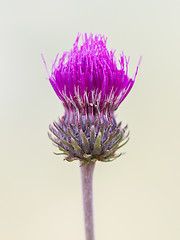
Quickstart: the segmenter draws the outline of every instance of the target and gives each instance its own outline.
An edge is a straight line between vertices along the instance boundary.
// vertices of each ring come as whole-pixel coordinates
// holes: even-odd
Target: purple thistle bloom
[[[129,93],[134,83],[137,74],[139,63],[137,67],[135,75],[132,79],[128,77],[128,68],[129,60],[122,54],[119,61],[118,68],[114,55],[116,51],[108,51],[106,46],[107,38],[101,35],[89,35],[85,34],[82,38],[82,44],[79,48],[79,42],[81,35],[78,36],[70,52],[65,52],[61,58],[57,61],[58,55],[52,67],[52,73],[49,79],[52,86],[58,97],[63,103],[65,110],[65,115],[58,123],[54,122],[54,126],[50,125],[50,130],[55,136],[55,138],[49,135],[52,140],[66,156],[65,160],[72,161],[78,159],[86,163],[97,160],[106,162],[115,159],[114,153],[123,145],[128,141],[120,145],[123,140],[127,139],[127,135],[125,131],[127,127],[121,129],[121,123],[117,124],[114,116],[114,112]]]

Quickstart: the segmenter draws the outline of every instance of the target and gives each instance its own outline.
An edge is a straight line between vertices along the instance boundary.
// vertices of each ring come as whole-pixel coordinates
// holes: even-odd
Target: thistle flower
[[[86,164],[92,161],[101,161],[106,162],[114,160],[122,154],[115,155],[115,152],[127,143],[129,133],[126,133],[127,126],[122,129],[121,122],[117,124],[114,113],[130,91],[134,83],[137,73],[139,65],[137,67],[136,72],[133,78],[128,77],[128,68],[129,60],[122,53],[117,63],[115,59],[115,51],[108,51],[106,46],[107,38],[101,35],[85,34],[82,38],[82,45],[78,46],[82,35],[78,35],[71,51],[65,52],[59,60],[57,56],[53,65],[51,75],[49,80],[54,90],[59,98],[62,102],[65,110],[64,116],[56,122],[49,126],[51,133],[49,136],[62,153],[57,154],[65,154],[65,160],[69,161],[78,160],[82,161],[82,165]]]
[[[126,132],[127,127],[121,128],[121,122],[117,124],[114,113],[130,91],[134,83],[137,74],[139,63],[137,67],[136,72],[133,78],[128,77],[128,68],[129,60],[122,53],[117,65],[113,51],[108,51],[106,46],[107,38],[101,35],[89,35],[85,34],[82,38],[82,45],[79,47],[80,35],[78,35],[71,51],[65,52],[59,61],[57,56],[53,65],[51,75],[49,79],[52,86],[57,95],[62,102],[65,109],[65,114],[58,122],[54,122],[49,127],[52,134],[49,134],[50,139],[54,142],[61,152],[56,154],[64,154],[67,161],[80,160],[81,164],[82,193],[83,197],[85,230],[86,240],[94,240],[93,207],[93,190],[92,186],[94,166],[96,161],[108,162],[113,160],[122,154],[115,155],[115,152],[127,143],[129,133]]]

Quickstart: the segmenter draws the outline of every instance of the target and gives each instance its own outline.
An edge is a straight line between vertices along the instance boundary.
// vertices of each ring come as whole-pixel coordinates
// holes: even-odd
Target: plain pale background
[[[70,50],[78,32],[83,32],[101,33],[108,36],[108,47],[116,50],[117,57],[122,50],[127,56],[131,56],[129,71],[132,77],[141,54],[143,58],[135,84],[131,93],[116,112],[118,121],[122,120],[124,124],[128,123],[131,132],[130,141],[123,150],[128,153],[112,163],[98,163],[95,170],[94,184],[95,231],[97,240],[173,240],[180,240],[180,234],[180,106],[180,16],[179,11],[180,5],[178,0],[127,1],[104,1],[100,0],[84,1],[80,0],[38,1],[5,1],[1,0],[0,15],[0,154],[0,240],[83,240],[84,236],[81,198],[81,189],[78,162],[66,163],[61,157],[53,155],[55,148],[47,137],[48,125],[54,120],[63,115],[63,108],[47,80],[47,74],[40,53],[44,54],[49,70],[57,53]]]

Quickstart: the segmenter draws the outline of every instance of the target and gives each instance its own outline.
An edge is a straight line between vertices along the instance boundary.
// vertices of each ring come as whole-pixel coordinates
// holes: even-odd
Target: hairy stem
[[[81,174],[82,188],[83,205],[84,209],[84,218],[85,230],[86,240],[94,240],[94,232],[93,213],[93,190],[92,186],[93,182],[93,174],[95,163],[93,162],[91,162],[87,164],[80,167]]]

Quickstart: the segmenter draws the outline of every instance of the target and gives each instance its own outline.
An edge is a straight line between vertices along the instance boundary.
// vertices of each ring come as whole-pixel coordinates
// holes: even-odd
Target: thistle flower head
[[[114,55],[116,51],[108,51],[106,46],[107,38],[101,35],[89,35],[85,34],[82,38],[82,45],[78,46],[82,35],[78,35],[71,51],[66,53],[58,60],[58,55],[52,67],[52,72],[49,79],[52,86],[58,97],[63,103],[65,110],[65,114],[58,122],[54,122],[50,127],[50,131],[54,134],[55,138],[49,135],[53,141],[66,156],[66,160],[71,161],[78,159],[86,163],[93,160],[108,161],[112,160],[117,149],[121,147],[120,143],[127,139],[126,128],[121,128],[121,124],[117,124],[114,116],[114,112],[129,93],[133,85],[138,69],[138,64],[135,75],[132,79],[128,75],[128,65],[129,61],[122,52],[118,64]]]

